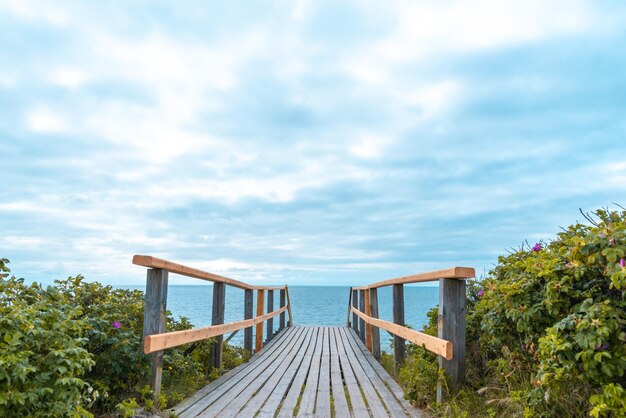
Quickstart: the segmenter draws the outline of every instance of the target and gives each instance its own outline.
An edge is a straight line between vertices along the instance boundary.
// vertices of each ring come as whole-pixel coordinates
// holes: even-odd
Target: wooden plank
[[[319,376],[319,381],[317,390],[317,394],[315,406],[315,416],[322,417],[331,417],[331,407],[330,396],[331,392],[330,383],[330,340],[329,333],[330,331],[328,327],[323,327],[323,337],[321,358]]]
[[[349,291],[348,306],[347,315],[346,326],[350,327],[350,320],[351,310],[352,292],[352,287],[350,287]]]
[[[371,326],[372,338],[372,347],[371,351],[372,355],[376,358],[380,358],[380,332],[379,328],[375,326]],[[378,299],[377,288],[372,288],[374,289],[369,289],[370,299],[370,316],[373,318],[378,318],[379,315],[378,310]]]
[[[255,287],[246,283],[207,272],[165,260],[155,257],[143,255],[135,255],[133,258],[133,264],[151,268],[167,270],[169,272],[212,282],[217,283],[224,283],[242,289],[253,289]]]
[[[287,298],[287,303],[289,318],[289,322],[288,326],[292,326],[294,325],[293,320],[291,305],[290,298],[289,290],[287,285],[285,285],[286,296]]]
[[[329,332],[330,360],[330,371],[331,387],[333,399],[334,415],[336,417],[350,417],[350,412],[345,394],[337,345],[336,327],[330,327]]]
[[[293,340],[301,332],[298,330],[294,330],[290,333],[286,333],[284,337],[279,339],[277,344],[274,345],[271,354],[269,352],[263,352],[259,356],[259,360],[255,362],[248,367],[244,368],[242,372],[230,378],[215,390],[210,392],[182,414],[179,418],[194,417],[200,415],[204,417],[213,417],[221,411],[235,398],[258,378],[267,368],[272,366],[275,361],[279,361],[284,352],[290,348]]]
[[[377,359],[376,359],[368,352],[366,348],[361,345],[357,344],[357,346],[361,351],[372,368],[378,375],[389,389],[394,396],[399,402],[410,417],[420,418],[424,416],[419,410],[411,406],[404,398],[404,393],[402,389],[394,379],[390,376]],[[345,329],[353,338],[355,341],[359,338],[354,331],[349,328]]]
[[[365,331],[365,344],[370,352],[373,350],[372,327],[371,323],[366,322]],[[370,291],[369,289],[364,291],[365,300],[364,304],[365,310],[365,314],[369,317],[371,317]]]
[[[268,319],[267,323],[266,340],[266,341],[270,342],[273,337],[274,332],[273,331],[273,319]],[[274,291],[272,290],[268,290],[267,305],[267,312],[271,312],[273,311],[274,301]]]
[[[277,316],[288,308],[284,307],[273,312],[262,315],[254,318],[231,323],[205,327],[146,336],[144,340],[144,353],[148,354],[152,352],[181,345],[187,343],[203,340],[215,336],[220,335],[256,325],[262,328],[264,320]]]
[[[225,299],[225,283],[213,283],[213,290],[212,319],[212,325],[220,325],[224,323]],[[223,335],[214,336],[215,340],[211,345],[210,358],[210,366],[217,369],[221,369],[222,363]]]
[[[371,382],[367,376],[350,345],[349,338],[351,338],[347,333],[345,329],[339,329],[341,335],[345,351],[357,381],[363,392],[373,418],[385,418],[389,416],[383,404]]]
[[[403,407],[393,394],[387,387],[384,382],[372,367],[363,354],[369,350],[361,351],[362,344],[354,338],[354,334],[350,333],[347,329],[343,329],[342,332],[346,333],[346,340],[348,341],[356,359],[359,363],[388,411],[389,416],[396,418],[401,417],[406,417],[407,415]]]
[[[321,357],[323,346],[323,327],[315,327],[319,329],[317,336],[316,343],[308,375],[306,379],[306,384],[303,390],[299,407],[297,417],[313,417],[320,376],[320,371]]]
[[[406,284],[422,282],[436,281],[440,279],[466,279],[475,277],[475,272],[474,268],[464,267],[454,267],[451,268],[434,271],[395,278],[373,283],[362,287],[356,287],[353,289],[361,290],[382,287],[397,284]]]
[[[405,323],[404,308],[404,292],[402,284],[393,284],[393,322],[397,325],[404,328]],[[405,357],[405,339],[403,339],[400,333],[395,333],[393,340],[395,365],[396,371],[404,361]]]
[[[268,344],[262,354],[252,356],[248,362],[242,364],[227,372],[219,378],[213,381],[176,406],[171,409],[171,412],[181,417],[190,416],[195,416],[193,410],[197,412],[199,408],[208,403],[207,397],[215,393],[225,393],[227,389],[246,376],[256,367],[257,362],[262,362],[266,357],[263,356],[270,356],[276,352],[285,341],[283,338],[288,338],[295,330],[289,329],[284,332],[280,333],[278,337]]]
[[[284,397],[288,392],[297,373],[302,366],[302,364],[307,355],[310,357],[314,349],[315,343],[311,344],[314,327],[305,327],[305,339],[302,344],[300,350],[297,352],[293,361],[281,378],[258,414],[256,418],[273,418],[277,412]]]
[[[352,307],[354,308],[358,308],[358,290],[352,290]],[[357,316],[354,312],[353,314],[352,321],[352,327],[357,333],[358,335],[359,329],[359,321]]]
[[[258,352],[262,350],[263,344],[263,324],[259,323],[256,327],[256,344],[255,351]],[[263,315],[264,307],[264,290],[257,290],[257,316]]]
[[[348,357],[344,343],[344,338],[339,328],[334,328],[334,332],[337,344],[338,355],[341,369],[343,373],[345,383],[345,387],[348,393],[353,416],[357,418],[365,417],[369,417],[370,415],[366,406],[356,378]]]
[[[359,290],[359,309],[361,312],[365,312],[365,290]],[[359,321],[359,333],[358,333],[362,341],[365,341],[365,322],[363,318],[360,318]]]
[[[147,277],[144,308],[144,316],[143,333],[144,341],[148,338],[150,334],[162,333],[165,331],[168,282],[168,271],[161,269],[149,269],[147,272]],[[154,398],[157,399],[160,393],[161,387],[163,360],[163,350],[156,351],[151,355],[152,365],[150,384],[154,392]]]
[[[449,379],[449,390],[455,392],[464,381],[465,377],[465,360],[466,338],[465,334],[466,322],[466,282],[447,279],[440,280],[438,327],[438,335],[440,338],[450,340],[453,347],[453,356],[450,358],[439,358],[439,367],[444,370]],[[438,385],[437,392],[437,400],[442,404],[445,400],[445,391],[442,385]]]
[[[293,339],[289,347],[269,366],[250,384],[241,392],[236,396],[229,403],[216,417],[232,417],[236,416],[245,418],[254,417],[261,408],[264,402],[271,393],[279,379],[290,365],[305,339],[306,335],[305,330],[299,330],[297,337]]]
[[[353,310],[357,315],[373,325],[384,329],[392,334],[399,336],[402,340],[407,340],[415,344],[423,347],[432,352],[445,358],[452,358],[453,354],[453,344],[449,341],[444,340],[418,331],[383,320],[368,317],[363,313],[353,308]]]
[[[247,289],[244,292],[244,319],[251,319],[253,316],[253,290]],[[253,340],[253,330],[252,326],[250,326],[245,328],[244,333],[244,349],[245,349],[252,353],[253,346],[252,338]]]
[[[281,308],[285,306],[286,306],[286,291],[285,289],[281,289],[279,299],[280,297],[279,306]],[[279,330],[281,330],[285,328],[285,314],[284,312],[280,314],[279,325]]]

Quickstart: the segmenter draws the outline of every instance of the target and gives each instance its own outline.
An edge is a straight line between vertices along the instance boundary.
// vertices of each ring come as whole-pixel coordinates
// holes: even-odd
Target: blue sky
[[[132,254],[150,254],[254,283],[325,284],[358,284],[456,265],[488,271],[508,248],[552,237],[562,227],[581,219],[579,212],[626,201],[626,7],[621,1],[348,1],[206,2],[21,2],[0,1],[0,256],[10,258],[15,274],[43,282],[81,273],[90,279],[116,284],[144,284],[145,269],[131,265]],[[177,277],[172,283],[190,283]]]

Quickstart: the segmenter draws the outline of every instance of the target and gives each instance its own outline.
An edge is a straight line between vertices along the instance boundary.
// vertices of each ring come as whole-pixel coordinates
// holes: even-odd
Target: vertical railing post
[[[349,292],[348,307],[347,314],[346,327],[350,327],[351,325],[350,316],[351,318],[352,291],[352,287],[350,287]]]
[[[212,325],[219,325],[224,323],[225,299],[225,283],[213,282],[212,321]],[[210,357],[210,366],[217,369],[220,369],[222,365],[222,355],[223,335],[214,337],[214,341],[211,346]]]
[[[456,391],[464,381],[465,377],[465,360],[466,338],[465,334],[466,318],[466,285],[465,280],[453,279],[439,279],[439,303],[438,326],[438,337],[452,342],[453,350],[453,357],[450,361],[439,356],[439,366],[444,372],[448,380],[448,387],[450,391]],[[437,402],[442,403],[445,401],[446,393],[445,389],[441,383],[437,386]]]
[[[366,322],[365,329],[366,329],[365,336],[365,344],[367,348],[371,353],[373,349],[372,330],[372,325]],[[365,308],[364,312],[366,316],[371,316],[371,309],[370,292],[368,288],[364,292],[364,302]]]
[[[365,310],[365,290],[359,290],[359,311],[363,312],[364,314]],[[359,318],[359,336],[362,341],[365,342],[365,321],[361,318]]]
[[[166,324],[166,312],[168,281],[168,271],[163,269],[148,269],[146,287],[144,307],[143,337],[150,335],[164,333]],[[154,399],[157,400],[160,394],[163,362],[163,351],[161,350],[150,354],[152,361],[152,372],[150,381],[150,385],[154,393]]]
[[[285,289],[281,289],[279,298],[280,298],[279,304],[280,306],[278,307],[282,308],[285,307],[286,301],[286,293]],[[279,331],[285,328],[285,312],[282,312],[279,317]]]
[[[289,315],[289,319],[288,326],[293,326],[293,319],[291,307],[290,296],[289,289],[287,285],[285,285],[285,290],[286,294],[287,304],[288,309],[287,310]]]
[[[405,325],[404,308],[404,292],[402,284],[393,284],[393,319],[394,323],[403,326]],[[398,336],[394,336],[393,341],[394,349],[394,353],[396,372],[404,361],[405,355],[405,340]]]
[[[372,341],[372,347],[371,351],[374,357],[378,359],[380,356],[380,337],[379,328],[371,325]],[[377,288],[368,289],[369,291],[370,316],[374,318],[379,318],[378,305]]]
[[[273,312],[274,292],[273,290],[268,290],[267,305],[267,313],[269,313]],[[270,341],[273,337],[273,318],[269,318],[267,321],[266,341]]]
[[[244,295],[244,319],[249,319],[253,318],[253,289],[246,289]],[[252,353],[253,345],[253,326],[244,329],[244,348],[245,349]]]
[[[353,312],[352,315],[352,327],[357,334],[359,333],[359,318],[357,314]],[[353,307],[358,309],[358,290],[352,290],[352,305]]]
[[[259,322],[256,326],[256,343],[255,352],[260,352],[263,346],[263,322]],[[258,289],[257,292],[257,317],[264,315],[264,302],[265,304],[264,295],[264,290]]]

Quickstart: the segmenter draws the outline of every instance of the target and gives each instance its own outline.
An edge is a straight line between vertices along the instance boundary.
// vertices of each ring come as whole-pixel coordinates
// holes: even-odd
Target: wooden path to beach
[[[210,365],[217,369],[222,367],[223,335],[244,330],[244,348],[253,354],[249,361],[228,372],[164,414],[183,418],[200,417],[295,417],[354,418],[419,417],[424,415],[404,400],[402,390],[377,360],[380,356],[380,329],[387,331],[393,338],[395,366],[401,365],[405,356],[405,342],[411,342],[437,354],[439,366],[447,377],[447,384],[437,386],[437,400],[443,401],[447,393],[455,391],[463,383],[465,375],[465,312],[466,290],[465,279],[474,277],[474,268],[458,267],[396,278],[351,288],[347,297],[346,326],[294,326],[288,286],[256,286],[154,257],[138,255],[133,258],[133,264],[148,267],[144,315],[144,352],[152,358],[152,377],[150,383],[156,399],[160,392],[164,349],[212,338]],[[213,282],[212,326],[165,333],[165,321],[169,272]],[[439,281],[439,312],[437,337],[407,328],[404,321],[404,284]],[[226,285],[244,290],[244,320],[224,324]],[[380,319],[378,313],[378,288],[393,285],[393,322]],[[278,293],[278,309],[274,310],[274,293]],[[256,316],[254,312],[254,292],[256,292]],[[278,321],[278,332],[274,326],[274,318]]]

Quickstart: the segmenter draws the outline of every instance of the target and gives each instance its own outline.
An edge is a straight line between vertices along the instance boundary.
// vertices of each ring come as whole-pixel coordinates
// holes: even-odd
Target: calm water
[[[336,325],[343,326],[346,322],[349,287],[295,286],[289,286],[293,316],[295,325]],[[207,326],[211,323],[212,286],[169,285],[167,307],[175,317],[185,316],[196,326]],[[427,322],[426,312],[438,303],[438,287],[405,286],[405,322],[415,329],[421,329]],[[226,300],[225,323],[243,320],[244,291],[226,286]],[[378,290],[379,308],[379,318],[393,321],[391,287],[385,287]],[[381,349],[389,351],[390,336],[384,330],[381,334]],[[243,332],[239,331],[230,342],[239,345],[243,345]],[[279,292],[274,292],[274,310],[279,308]],[[277,330],[279,317],[274,317],[274,326]],[[131,287],[144,290],[142,287]],[[256,312],[256,303],[253,311]]]

